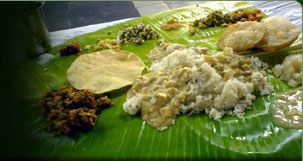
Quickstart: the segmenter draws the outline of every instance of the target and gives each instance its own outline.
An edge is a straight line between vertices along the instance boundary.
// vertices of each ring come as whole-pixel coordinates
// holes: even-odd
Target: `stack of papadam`
[[[266,31],[265,35],[261,41],[256,45],[257,48],[261,48],[266,51],[275,51],[290,46],[298,37],[300,33],[301,32],[299,27],[291,23],[286,17],[280,16],[275,16],[262,20],[262,22],[266,27]]]
[[[224,49],[224,47],[228,47],[233,48],[234,51],[240,52],[245,51],[252,48],[260,48],[266,51],[276,51],[289,46],[297,39],[301,31],[299,27],[291,23],[286,17],[280,16],[275,16],[264,19],[260,22],[253,21],[239,22],[237,24],[233,24],[226,28],[220,39],[218,44],[221,49]]]
[[[67,71],[67,78],[70,83],[74,88],[79,89],[89,89],[94,90],[96,94],[107,92],[132,84],[134,77],[141,75],[142,72],[145,66],[141,59],[134,54],[130,52],[125,51],[107,50],[102,51],[89,54],[85,54],[80,56],[75,60]]]
[[[265,25],[261,23],[254,21],[248,21],[244,22],[238,22],[237,24],[233,24],[226,28],[222,36],[219,41],[219,46],[222,50],[226,47],[232,48],[233,50],[238,52],[247,50],[248,49],[253,48],[257,43],[261,41],[265,34]]]

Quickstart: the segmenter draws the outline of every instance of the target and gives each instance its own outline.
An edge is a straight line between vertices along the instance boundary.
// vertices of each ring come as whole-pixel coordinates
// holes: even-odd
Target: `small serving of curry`
[[[166,24],[162,24],[161,27],[163,30],[176,30],[182,27],[183,25],[178,22],[177,20],[173,19],[168,21],[167,22]]]
[[[47,93],[44,98],[40,101],[41,113],[47,121],[46,128],[54,135],[67,134],[71,134],[75,132],[82,131],[86,131],[91,129],[95,124],[97,120],[97,116],[103,108],[113,105],[110,100],[107,96],[101,97],[96,96],[94,92],[90,90],[78,90],[74,88],[64,87],[60,87],[62,88],[52,90]]]
[[[61,49],[60,49],[59,53],[60,51],[60,56],[64,56],[73,55],[78,53],[81,52],[81,48],[79,43],[74,43],[76,44],[69,44],[65,47]]]
[[[302,87],[294,89],[293,89],[277,94],[274,99],[270,107],[270,109],[272,116],[273,121],[275,125],[287,128],[301,129],[302,127]]]

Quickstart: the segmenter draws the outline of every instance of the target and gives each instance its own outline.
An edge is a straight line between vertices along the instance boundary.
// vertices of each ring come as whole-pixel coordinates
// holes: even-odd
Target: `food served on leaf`
[[[201,29],[205,29],[211,27],[221,26],[225,27],[229,25],[240,21],[244,22],[247,21],[261,21],[263,17],[263,16],[260,9],[256,9],[249,11],[244,11],[242,8],[231,13],[222,14],[224,13],[220,10],[214,11],[207,15],[207,17],[196,19],[190,26],[190,30],[189,30],[191,34],[195,34],[197,28]]]
[[[97,94],[108,92],[132,84],[134,78],[140,75],[145,67],[143,61],[139,57],[134,54],[130,52],[119,50],[102,50],[102,51],[89,54],[85,54],[78,57],[71,65],[67,71],[67,78],[70,83],[74,88],[79,89],[89,89],[93,90]]]
[[[44,98],[40,101],[41,113],[47,121],[47,129],[55,135],[66,134],[72,134],[76,132],[90,130],[95,124],[97,120],[97,114],[99,114],[101,110],[112,105],[113,105],[110,100],[107,96],[101,97],[97,96],[92,90],[78,90],[73,88],[67,87],[60,87],[62,88],[52,90],[48,92]]]
[[[255,45],[261,41],[265,34],[265,25],[261,23],[254,21],[248,21],[244,22],[239,22],[235,24],[233,24],[227,27],[221,37],[218,44],[221,49],[224,49],[225,47],[229,47],[238,52],[247,50],[254,47]]]
[[[289,46],[296,40],[301,32],[300,28],[296,25],[292,24],[286,17],[280,16],[273,16],[260,21],[265,25],[266,31],[264,36],[262,40],[256,46],[257,48],[261,48],[266,51],[276,51]]]
[[[241,9],[239,9],[235,11],[230,15],[232,15],[232,19],[234,22],[241,21],[243,22],[248,21],[256,21],[260,22],[263,18],[263,16],[260,9],[247,10]]]
[[[128,27],[118,33],[118,40],[122,43],[132,42],[138,45],[144,44],[143,43],[147,40],[157,39],[159,38],[159,34],[149,25],[146,25],[142,23],[132,27]]]
[[[118,40],[104,39],[105,40],[101,40],[96,44],[94,50],[95,48],[95,51],[101,50],[108,49],[120,50],[120,42]]]
[[[73,55],[79,53],[81,51],[80,44],[78,43],[74,43],[76,44],[69,44],[65,47],[61,49],[60,50],[60,56],[64,56]]]
[[[302,87],[298,87],[300,88],[293,89],[283,92],[277,94],[274,98],[271,104],[270,109],[270,110],[274,124],[282,127],[287,128],[302,129]]]
[[[273,88],[271,84],[267,83],[264,70],[269,66],[254,57],[246,57],[233,54],[231,49],[227,48],[222,52],[212,55],[201,54],[199,49],[195,50],[188,48],[175,49],[175,50],[159,61],[152,64],[147,74],[136,77],[132,87],[127,94],[127,99],[122,108],[129,114],[134,115],[140,111],[142,119],[147,121],[151,126],[161,130],[174,123],[176,116],[181,113],[198,113],[204,111],[212,118],[218,120],[227,114],[243,117],[245,110],[250,109],[252,102],[255,98],[253,92],[258,92],[262,95],[268,94],[272,92]]]
[[[176,19],[174,19],[167,21],[167,23],[166,24],[162,24],[161,27],[162,29],[167,30],[175,30],[181,28],[183,25],[179,23]]]
[[[62,45],[53,48],[48,52],[55,58],[45,64],[39,65],[38,58],[29,59],[24,67],[24,80],[18,81],[20,86],[27,84],[29,91],[23,106],[25,107],[33,101],[44,91],[45,87],[68,84],[66,72],[73,60],[82,55],[93,52],[98,38],[104,38],[117,39],[117,31],[143,22],[152,26],[160,35],[160,39],[147,41],[142,46],[134,43],[122,44],[120,49],[136,53],[149,68],[152,64],[152,69],[142,71],[145,75],[139,76],[134,85],[130,85],[111,92],[110,99],[116,102],[116,107],[102,110],[100,115],[95,114],[98,119],[89,133],[80,133],[74,137],[61,136],[56,137],[37,129],[40,123],[46,121],[34,111],[39,109],[24,108],[20,114],[26,114],[29,123],[26,127],[27,133],[32,134],[29,144],[33,149],[30,154],[60,158],[104,158],[124,158],[125,160],[133,158],[160,158],[181,158],[185,160],[192,158],[201,158],[200,160],[211,158],[219,160],[225,158],[241,159],[260,158],[278,158],[296,160],[302,157],[302,129],[288,129],[273,123],[269,107],[276,93],[289,87],[280,79],[264,72],[272,72],[266,69],[266,65],[261,62],[261,70],[257,69],[252,73],[248,66],[258,66],[259,62],[252,57],[243,57],[247,54],[239,55],[240,61],[235,52],[228,51],[225,53],[232,53],[230,58],[224,54],[216,54],[220,50],[216,45],[225,28],[221,26],[203,30],[195,36],[191,36],[186,26],[174,31],[165,31],[159,28],[164,19],[168,20],[172,16],[178,18],[183,25],[189,25],[198,14],[207,16],[208,13],[217,9],[222,9],[223,13],[233,11],[240,8],[253,9],[252,5],[245,2],[218,2],[208,5],[202,4],[198,7],[193,6],[171,11],[167,11],[132,20],[90,33],[78,36],[66,41],[71,42],[81,41],[81,48],[85,51],[85,45],[91,44],[91,49],[75,56],[61,57],[55,54]],[[293,46],[278,53],[270,52],[261,52],[253,49],[249,55],[260,56],[260,60],[270,63],[271,68],[283,57],[287,54],[301,53],[301,38],[294,41]],[[174,46],[163,44],[156,49],[158,40],[163,40],[158,44],[167,43],[182,43]],[[272,90],[269,84],[275,87],[275,91],[269,95],[262,96],[260,91],[267,93]],[[254,82],[266,82],[262,89],[260,83],[252,83],[250,76],[254,73]],[[175,52],[186,52],[174,60]],[[274,6],[265,12],[275,14]],[[206,49],[198,50],[197,47],[208,47],[208,54]],[[124,101],[129,105],[124,104],[127,112],[122,109]],[[106,35],[108,30],[112,31],[111,36]],[[163,132],[157,130],[167,128],[171,128]],[[153,49],[154,54],[147,54]],[[289,148],[293,155],[288,155]],[[297,15],[290,20],[296,20]],[[135,116],[128,114],[132,112]],[[192,48],[185,45],[192,45]],[[278,63],[282,64],[283,59]],[[218,121],[212,118],[221,119]],[[223,56],[227,57],[226,61]]]
[[[205,29],[211,27],[222,26],[226,26],[229,24],[230,24],[234,23],[231,17],[230,13],[222,14],[224,13],[220,10],[218,11],[214,11],[207,15],[208,16],[200,19],[196,19],[190,26],[190,28],[189,30],[191,34],[195,34],[197,28],[201,29]]]
[[[180,44],[175,44],[163,43],[158,47],[156,47],[150,51],[147,55],[147,56],[151,61],[153,63],[161,61],[162,59],[176,50],[186,50],[188,52],[193,52],[203,54],[207,54],[208,49],[206,48],[193,47]]]
[[[298,55],[293,55],[287,56],[281,65],[275,65],[275,68],[274,66],[273,71],[274,75],[285,81],[292,87],[296,87],[302,84],[302,54],[296,54]]]

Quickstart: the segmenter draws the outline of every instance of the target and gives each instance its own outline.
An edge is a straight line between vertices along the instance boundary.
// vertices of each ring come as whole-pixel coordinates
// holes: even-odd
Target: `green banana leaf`
[[[252,110],[247,111],[243,120],[233,116],[226,116],[220,121],[211,120],[207,115],[202,113],[189,116],[182,115],[177,118],[175,124],[164,131],[158,131],[150,126],[138,116],[131,116],[122,111],[122,105],[125,100],[125,94],[130,86],[111,92],[111,97],[115,105],[103,111],[98,117],[98,121],[92,130],[86,133],[79,133],[76,137],[60,136],[56,137],[40,128],[43,119],[39,114],[39,110],[33,106],[48,90],[69,84],[66,77],[66,71],[78,55],[62,57],[58,55],[59,49],[69,43],[80,42],[82,49],[86,45],[95,45],[98,39],[115,38],[119,30],[124,29],[124,25],[132,26],[141,23],[149,24],[157,31],[165,42],[182,44],[200,47],[207,47],[212,54],[218,52],[217,42],[224,30],[224,27],[216,27],[198,31],[195,35],[189,35],[188,26],[193,20],[218,9],[230,12],[239,8],[251,9],[255,8],[245,2],[216,2],[166,11],[139,18],[91,33],[76,37],[59,46],[52,48],[50,52],[56,56],[43,66],[38,64],[38,58],[32,58],[24,62],[20,81],[25,82],[19,85],[27,88],[24,92],[20,91],[25,99],[24,104],[26,119],[30,148],[26,155],[45,158],[76,159],[139,159],[149,160],[160,159],[195,159],[200,158],[208,160],[213,159],[221,160],[225,158],[232,159],[292,159],[296,160],[302,158],[302,130],[297,130],[278,127],[273,124],[268,108],[271,100],[277,92],[285,91],[290,88],[286,83],[268,74],[268,78],[275,88],[275,92],[267,96],[258,96],[254,102]],[[283,57],[289,54],[294,54],[302,52],[302,40],[281,52],[272,53],[257,51],[245,53],[250,56],[259,56],[270,64],[281,63]],[[157,46],[157,40],[149,40],[144,44],[140,46],[131,43],[121,46],[122,50],[133,52],[141,58],[148,67],[151,63],[145,55],[153,48]],[[177,18],[184,27],[174,31],[166,31],[159,29],[160,25],[172,18]],[[93,48],[87,51],[83,51],[83,54],[93,52]],[[113,31],[111,35],[105,34],[109,31]]]

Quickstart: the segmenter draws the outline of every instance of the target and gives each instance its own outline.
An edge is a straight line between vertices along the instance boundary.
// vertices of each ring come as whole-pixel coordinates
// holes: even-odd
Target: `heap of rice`
[[[264,71],[268,66],[257,58],[253,57],[250,58],[233,54],[232,49],[230,48],[225,48],[224,51],[211,56],[202,54],[193,50],[184,48],[182,49],[177,49],[162,59],[161,61],[153,63],[148,72],[155,74],[148,74],[154,76],[153,81],[157,82],[163,75],[167,75],[169,81],[173,80],[178,83],[178,87],[179,93],[185,93],[186,97],[176,109],[181,113],[197,113],[203,111],[207,113],[212,118],[217,120],[221,118],[226,114],[235,115],[239,117],[243,117],[245,110],[250,109],[253,101],[255,97],[252,93],[256,91],[263,95],[271,93],[273,89],[272,85],[267,82],[267,78]],[[130,114],[135,114],[143,108],[145,108],[140,99],[136,99],[136,97],[141,97],[146,94],[139,91],[131,89],[132,94],[127,96],[127,100],[124,104],[123,109]],[[149,75],[145,76],[136,77],[135,82],[141,82],[140,86],[143,88],[153,88],[146,86]],[[167,127],[154,126],[152,123],[151,125],[159,129],[163,129]],[[176,77],[176,73],[182,73],[180,77]],[[157,102],[157,97],[153,98],[154,102]],[[134,83],[133,87],[138,85],[138,83]],[[149,103],[150,108],[154,106]],[[150,97],[154,97],[152,94]],[[169,98],[172,100],[175,98]],[[149,118],[141,116],[144,118]]]
[[[296,54],[298,55],[293,55],[287,56],[281,65],[276,65],[273,69],[274,75],[278,77],[283,80],[287,81],[288,84],[292,87],[296,87],[302,84],[302,54]]]

